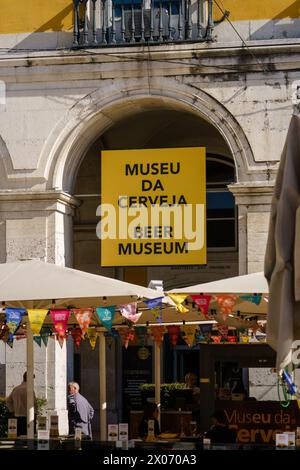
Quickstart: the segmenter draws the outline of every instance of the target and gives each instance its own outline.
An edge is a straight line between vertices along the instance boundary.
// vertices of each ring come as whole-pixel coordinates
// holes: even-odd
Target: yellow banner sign
[[[97,234],[101,241],[101,266],[149,266],[199,264],[206,264],[206,189],[205,166],[205,148],[185,148],[102,151],[101,160],[101,204],[97,211],[100,221],[97,226]]]

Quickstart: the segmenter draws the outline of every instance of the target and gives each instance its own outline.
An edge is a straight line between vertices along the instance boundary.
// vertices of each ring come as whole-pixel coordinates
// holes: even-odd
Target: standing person
[[[27,371],[23,375],[23,382],[19,385],[14,388],[9,396],[6,401],[7,406],[10,412],[12,412],[17,420],[17,434],[18,436],[27,434]],[[36,398],[34,394],[34,399],[36,402]]]
[[[75,434],[75,428],[81,428],[83,434],[88,437],[92,439],[91,422],[94,415],[94,410],[86,398],[82,396],[79,392],[79,387],[78,383],[74,382],[70,382],[68,385],[68,392],[69,394],[67,398],[68,413],[69,429],[69,434]]]

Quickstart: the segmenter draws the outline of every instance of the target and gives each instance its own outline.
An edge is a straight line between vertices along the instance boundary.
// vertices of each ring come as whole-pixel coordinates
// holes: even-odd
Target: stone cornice
[[[271,204],[271,200],[273,195],[274,187],[274,181],[271,181],[267,183],[237,183],[228,185],[228,189],[232,192],[235,198],[236,204],[252,205]]]
[[[92,79],[108,78],[121,75],[118,65],[122,64],[122,74],[124,78],[133,71],[140,76],[145,74],[150,61],[151,75],[172,74],[225,74],[251,72],[271,72],[300,69],[300,40],[275,41],[249,41],[246,46],[233,43],[223,44],[219,46],[217,42],[212,43],[174,44],[151,46],[115,47],[89,49],[24,52],[8,52],[0,56],[0,78],[10,82],[49,80],[52,76],[62,81],[74,78]],[[77,65],[87,64],[83,69]],[[62,69],[66,66],[66,76]],[[145,62],[145,70],[142,68]]]
[[[77,198],[63,191],[50,190],[40,191],[14,190],[5,190],[0,192],[0,204],[9,203],[21,203],[25,204],[38,202],[41,203],[58,203],[74,208],[78,207],[81,203]]]

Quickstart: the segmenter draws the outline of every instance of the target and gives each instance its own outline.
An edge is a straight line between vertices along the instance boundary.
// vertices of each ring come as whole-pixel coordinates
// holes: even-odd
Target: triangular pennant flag
[[[80,327],[76,327],[71,330],[71,334],[73,339],[73,341],[77,349],[79,347],[81,342],[82,336],[82,329]]]
[[[41,332],[40,330],[40,335],[43,342],[45,346],[46,347],[47,347],[49,336],[51,336],[52,332],[51,328],[49,327],[42,327]]]
[[[112,327],[113,321],[115,314],[115,306],[110,306],[106,307],[98,307],[96,308],[96,312],[100,321],[103,325],[106,328],[110,331]]]
[[[259,305],[261,301],[262,298],[262,294],[255,294],[251,295],[241,295],[240,298],[247,301],[251,302],[257,305]]]
[[[80,327],[82,332],[82,335],[85,335],[90,324],[93,312],[93,308],[88,308],[84,309],[73,309],[73,312]]]
[[[42,339],[41,336],[37,335],[36,335],[32,337],[34,338],[33,339],[40,348],[41,346]]]
[[[144,300],[144,302],[154,315],[157,322],[162,322],[162,301],[164,297],[163,296],[152,299],[148,299]]]
[[[163,298],[165,297],[161,296],[153,299],[145,299],[144,302],[147,306],[151,310],[158,307],[161,307]]]
[[[210,302],[212,298],[212,296],[210,295],[206,295],[201,294],[197,295],[191,295],[191,297],[200,309],[204,316],[208,319],[209,315],[208,314],[208,310]]]
[[[164,326],[151,326],[149,329],[152,337],[156,344],[159,345],[162,343],[164,337],[164,333],[166,330]]]
[[[57,341],[58,341],[61,348],[62,350],[64,343],[64,339],[66,338],[62,336],[57,334]]]
[[[11,348],[13,348],[13,340],[14,342],[13,334],[9,333],[7,339],[6,344]]]
[[[223,317],[224,320],[226,320],[228,316],[232,311],[232,310],[236,303],[237,296],[233,294],[227,294],[225,295],[216,295],[216,299],[220,307]]]
[[[30,324],[30,325],[33,335],[39,335],[44,321],[49,310],[45,309],[27,309],[28,316]]]
[[[171,299],[176,304],[176,308],[179,312],[184,313],[186,313],[190,310],[182,305],[182,304],[187,297],[187,295],[185,294],[168,294],[168,295]]]
[[[91,346],[94,351],[96,344],[98,335],[95,329],[93,328],[88,328],[87,333],[86,333],[89,340]]]
[[[13,335],[19,326],[23,316],[25,313],[25,309],[21,308],[10,308],[6,307],[5,311],[6,315],[6,324],[9,329],[10,334]]]
[[[66,309],[55,309],[51,310],[50,311],[50,312],[54,325],[56,331],[58,335],[58,339],[62,339],[62,340],[66,337],[67,323],[69,317],[70,311]],[[58,341],[60,342],[60,346],[62,347],[63,341]]]
[[[145,346],[145,344],[147,336],[147,327],[141,326],[135,328],[135,332],[139,342],[139,344],[141,347]]]
[[[139,319],[141,317],[142,313],[137,313],[137,303],[135,302],[133,303],[132,303],[121,305],[119,307],[121,315],[128,320],[134,323],[136,323]]]
[[[127,349],[129,342],[130,340],[131,342],[134,338],[134,329],[131,327],[126,326],[118,329],[118,332],[122,342],[123,346]]]
[[[180,326],[176,325],[168,325],[167,328],[170,339],[170,341],[173,347],[174,347],[177,345],[179,334],[180,336]]]
[[[195,335],[197,328],[197,326],[195,325],[184,325],[182,328],[184,335],[183,333],[183,338],[189,347],[191,347],[194,345],[195,341]]]

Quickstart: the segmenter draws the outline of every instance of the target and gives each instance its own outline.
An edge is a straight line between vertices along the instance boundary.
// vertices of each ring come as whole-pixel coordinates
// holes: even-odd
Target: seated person
[[[154,434],[156,438],[160,433],[160,430],[158,418],[159,412],[157,404],[155,403],[148,402],[145,407],[143,416],[141,422],[139,426],[139,436],[142,438],[146,438],[148,434],[148,421],[150,420],[154,420]]]
[[[217,443],[215,444],[221,443],[219,444],[228,443],[235,443],[237,438],[236,431],[232,429],[228,428],[227,421],[225,413],[221,409],[214,412],[212,418],[213,424],[209,431],[204,433],[204,437],[210,439],[212,444]]]

